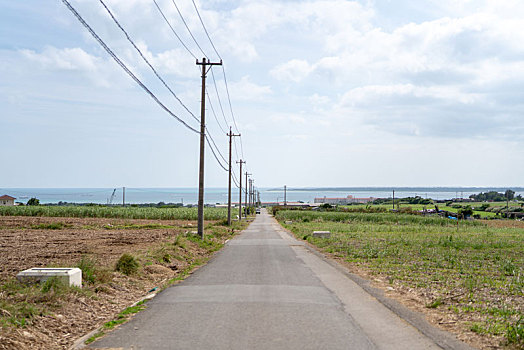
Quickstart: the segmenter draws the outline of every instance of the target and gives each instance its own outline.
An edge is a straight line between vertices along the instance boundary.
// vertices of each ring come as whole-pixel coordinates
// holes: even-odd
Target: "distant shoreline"
[[[295,187],[297,188],[287,187],[287,191],[293,191],[316,192],[324,191],[329,192],[350,192],[354,191],[359,192],[369,191],[386,192],[392,192],[393,190],[401,192],[454,192],[458,191],[469,192],[477,191],[481,192],[492,191],[503,192],[509,189],[518,192],[524,191],[524,187],[516,187],[508,186],[506,187]],[[277,188],[270,188],[265,190],[269,192],[278,191],[282,191],[284,187],[279,187]]]

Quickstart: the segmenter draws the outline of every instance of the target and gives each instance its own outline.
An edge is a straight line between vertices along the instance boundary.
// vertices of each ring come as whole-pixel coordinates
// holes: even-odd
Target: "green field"
[[[458,202],[451,205],[459,205],[464,207],[469,205],[473,210],[473,215],[480,215],[480,217],[488,219],[497,217],[497,211],[504,212],[506,211],[506,202],[491,202],[487,203],[483,202],[464,202],[462,203]],[[435,209],[435,204],[410,204],[400,201],[399,204],[396,200],[395,205],[395,209],[399,208],[401,209],[410,208],[415,211],[420,211],[426,209]],[[392,204],[355,204],[357,205],[342,206],[338,206],[344,208],[353,209],[369,207],[376,208],[383,208],[387,210],[393,209]],[[436,203],[440,211],[442,210],[456,213],[459,208],[445,205],[445,203]],[[522,210],[524,203],[511,202],[509,206],[509,211]],[[474,210],[477,209],[482,208],[482,206],[488,206],[488,209],[484,210]]]
[[[434,216],[426,216],[392,213],[324,212],[312,211],[284,210],[276,212],[276,218],[299,238],[307,240],[324,251],[335,255],[381,278],[395,287],[414,289],[427,300],[427,306],[460,316],[462,326],[477,333],[500,338],[504,342],[519,346],[524,345],[524,223],[507,220],[473,221],[458,221]],[[315,238],[310,235],[316,230],[328,230],[333,234],[327,239]]]
[[[0,216],[35,216],[58,217],[76,217],[83,218],[87,217],[98,218],[146,219],[159,220],[197,220],[197,208],[186,208],[188,207],[172,208],[140,207],[114,207],[92,206],[11,206],[9,207],[0,207]],[[206,207],[204,211],[204,216],[206,220],[221,220],[227,218],[227,208],[220,208]]]

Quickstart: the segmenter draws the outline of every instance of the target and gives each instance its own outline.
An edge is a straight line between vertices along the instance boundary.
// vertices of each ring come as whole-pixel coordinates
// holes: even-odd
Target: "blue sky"
[[[233,159],[244,157],[258,187],[293,186],[522,186],[524,167],[524,4],[520,1],[340,1],[211,1],[195,1],[212,39],[223,60],[236,123],[242,135],[242,148],[238,142]],[[197,187],[199,138],[166,113],[124,73],[60,1],[0,1],[0,92],[2,143],[0,150],[2,187]],[[176,39],[151,0],[103,0],[183,103],[196,115],[200,114],[200,74],[193,58]],[[198,124],[159,82],[113,22],[99,1],[71,0],[71,4],[136,75],[178,116],[194,127]],[[213,69],[223,111],[223,116],[210,75],[207,90],[221,126],[216,122],[208,103],[207,126],[223,155],[227,156],[227,139],[222,129],[233,126],[221,68]],[[191,0],[175,1],[204,53],[214,61],[218,59],[202,28]],[[192,54],[203,56],[183,25],[172,0],[156,0]],[[227,187],[227,175],[206,149],[206,186]]]

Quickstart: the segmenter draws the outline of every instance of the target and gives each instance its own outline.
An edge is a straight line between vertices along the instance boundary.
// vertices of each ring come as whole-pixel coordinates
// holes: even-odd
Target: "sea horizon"
[[[135,204],[162,203],[196,204],[198,199],[198,188],[194,187],[125,187],[125,195],[122,187],[72,187],[68,188],[50,187],[14,188],[0,188],[0,195],[9,195],[16,198],[15,201],[24,203],[32,197],[38,198],[42,204],[52,204],[62,202],[84,204],[88,203],[103,204]],[[257,188],[262,202],[284,202],[284,194],[288,202],[298,202],[313,203],[315,198],[328,197],[346,197],[351,195],[356,198],[390,198],[394,189],[396,198],[401,198],[418,196],[438,200],[443,200],[457,198],[469,198],[470,195],[489,191],[503,192],[508,189],[514,190],[516,194],[524,195],[524,187],[503,187],[499,186],[485,187],[464,187],[437,186],[427,187],[387,187],[383,186],[355,187],[287,187],[285,195],[283,187],[271,187]],[[204,193],[204,200],[206,204],[223,204],[228,202],[228,189],[224,187],[206,187]],[[238,188],[233,188],[232,193],[232,202],[238,202]]]

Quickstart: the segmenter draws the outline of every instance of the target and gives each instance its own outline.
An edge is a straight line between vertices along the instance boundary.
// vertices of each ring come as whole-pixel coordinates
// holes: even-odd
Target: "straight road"
[[[468,349],[468,347],[440,331],[436,332],[438,336],[429,338],[395,314],[360,287],[337,268],[312,252],[300,242],[288,235],[264,210],[243,233],[231,241],[205,266],[181,283],[165,290],[147,304],[147,308],[127,323],[93,344],[89,348],[152,349],[365,349]]]

